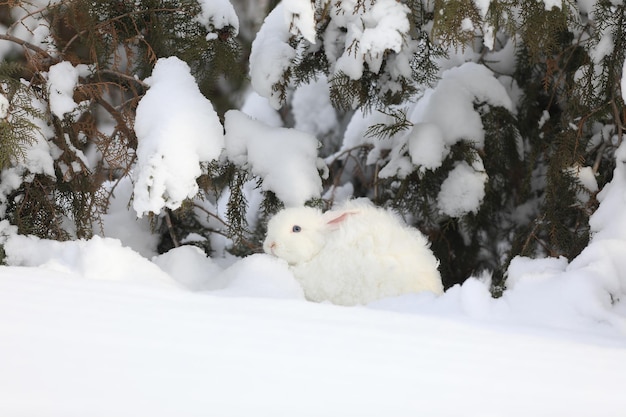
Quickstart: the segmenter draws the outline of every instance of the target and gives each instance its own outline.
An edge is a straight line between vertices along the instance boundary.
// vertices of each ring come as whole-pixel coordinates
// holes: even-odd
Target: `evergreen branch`
[[[142,14],[166,12],[167,13],[175,13],[183,10],[180,8],[153,8],[155,9],[135,10],[115,16],[100,23],[92,27],[90,27],[78,32],[68,41],[61,53],[65,54],[76,40],[83,36],[91,31],[95,31],[99,30],[113,22],[117,22],[127,18]],[[135,24],[136,31],[139,36],[141,32]]]
[[[389,124],[383,123],[379,123],[372,125],[366,130],[365,135],[367,137],[376,137],[382,139],[390,138],[402,131],[407,130],[413,126],[413,123],[408,120],[406,115],[407,109],[392,109],[388,111],[382,110],[378,110],[379,112],[388,116],[394,119],[394,123]]]

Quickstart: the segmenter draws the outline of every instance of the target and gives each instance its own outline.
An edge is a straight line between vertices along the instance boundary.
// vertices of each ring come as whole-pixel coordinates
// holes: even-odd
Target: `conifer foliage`
[[[515,256],[576,256],[589,241],[589,217],[597,206],[596,194],[610,179],[614,151],[623,138],[626,113],[623,84],[626,43],[626,4],[605,0],[556,1],[399,0],[284,0],[268,11],[262,1],[256,13],[267,15],[251,45],[239,35],[239,22],[230,1],[101,1],[2,1],[0,41],[0,215],[24,233],[55,239],[86,237],[99,232],[100,217],[110,211],[112,197],[120,183],[136,178],[138,138],[135,128],[136,109],[152,86],[150,77],[160,58],[177,57],[194,78],[202,94],[212,102],[221,121],[242,120],[238,113],[223,114],[236,107],[267,126],[256,130],[285,138],[293,127],[321,141],[316,161],[309,148],[302,157],[323,180],[321,190],[300,193],[312,204],[328,207],[341,198],[364,196],[399,211],[407,221],[427,234],[440,261],[444,282],[448,287],[484,270],[493,274],[494,292],[500,291],[509,261]],[[228,250],[241,256],[258,250],[266,217],[284,203],[284,187],[276,185],[276,167],[263,165],[260,148],[227,124],[223,157],[201,161],[194,194],[175,207],[155,208],[151,215],[154,234],[159,237],[161,252],[190,239],[214,256],[217,242],[226,239]],[[255,93],[247,93],[242,78],[249,57],[249,82]],[[294,130],[293,137],[310,145],[311,139]]]

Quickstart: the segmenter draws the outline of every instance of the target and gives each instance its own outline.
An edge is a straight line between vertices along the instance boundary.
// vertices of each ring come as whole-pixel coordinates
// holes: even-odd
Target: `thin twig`
[[[171,219],[170,213],[171,211],[170,209],[166,209],[164,212],[165,214],[165,218],[169,233],[170,236],[172,240],[172,242],[175,248],[180,247],[180,244],[176,236]]]
[[[35,45],[20,38],[18,38],[12,35],[6,34],[0,34],[0,40],[4,40],[12,42],[32,51],[45,56],[52,61],[55,62],[59,61],[58,59],[52,56],[45,50]]]

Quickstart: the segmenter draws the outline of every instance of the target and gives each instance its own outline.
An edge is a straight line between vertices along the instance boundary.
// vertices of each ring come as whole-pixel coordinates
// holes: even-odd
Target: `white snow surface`
[[[135,130],[138,139],[137,158],[134,175],[135,179],[133,206],[139,217],[150,212],[158,213],[165,207],[175,209],[181,206],[184,199],[194,197],[198,190],[196,180],[202,173],[200,163],[218,159],[224,147],[224,139],[223,128],[210,101],[203,96],[198,87],[188,65],[176,57],[158,59],[152,74],[145,82],[151,86],[139,103],[136,113]]]
[[[226,289],[211,291],[193,291],[161,282],[167,275],[147,260],[110,257],[120,255],[121,248],[106,240],[96,239],[79,245],[83,251],[54,252],[48,261],[38,266],[0,267],[0,363],[1,415],[47,417],[64,416],[199,416],[209,414],[224,416],[274,415],[323,416],[413,416],[422,412],[431,416],[616,416],[626,405],[622,390],[626,380],[626,336],[595,320],[584,325],[573,308],[560,315],[577,330],[554,327],[537,319],[533,326],[515,325],[512,319],[497,323],[495,311],[508,309],[510,317],[527,318],[547,306],[531,301],[539,292],[497,301],[490,298],[483,283],[474,279],[438,298],[427,295],[384,300],[368,307],[347,308],[303,301],[287,269],[266,255],[255,255],[235,264],[225,278]],[[558,292],[567,288],[566,281],[559,281],[549,303],[556,313],[562,306]],[[206,269],[206,282],[223,279],[215,270]],[[199,274],[197,259],[192,264],[176,266]],[[155,282],[137,282],[135,275]],[[63,243],[68,249],[76,242]]]

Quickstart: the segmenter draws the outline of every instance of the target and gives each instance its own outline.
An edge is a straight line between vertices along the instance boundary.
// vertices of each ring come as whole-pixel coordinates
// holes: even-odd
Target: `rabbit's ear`
[[[344,221],[352,215],[356,214],[356,211],[348,211],[337,214],[339,213],[328,212],[323,215],[326,219],[326,224],[333,230],[339,228]]]

